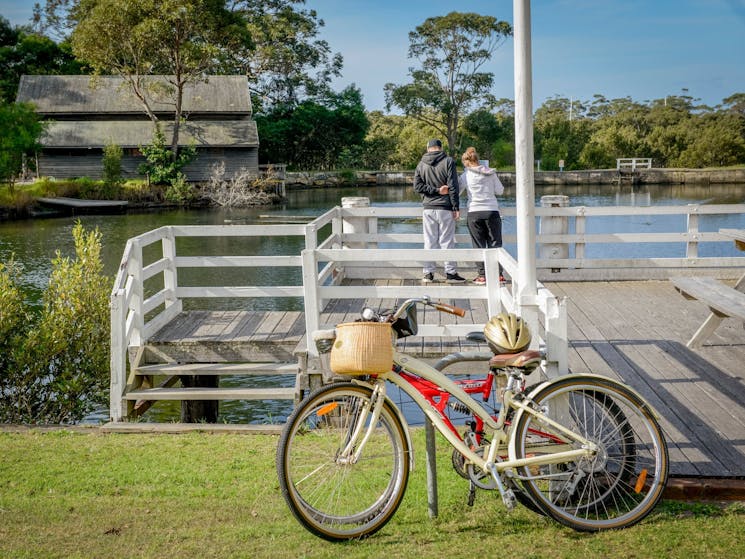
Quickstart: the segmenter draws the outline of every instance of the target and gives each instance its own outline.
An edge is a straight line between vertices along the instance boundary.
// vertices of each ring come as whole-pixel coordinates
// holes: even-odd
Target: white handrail
[[[182,311],[182,299],[221,297],[304,297],[306,305],[306,329],[309,334],[320,326],[320,310],[329,298],[393,298],[427,295],[439,298],[453,298],[454,287],[441,285],[381,286],[344,286],[341,280],[346,277],[391,277],[391,272],[420,276],[420,263],[433,257],[432,251],[395,246],[422,242],[420,233],[381,233],[379,227],[370,228],[371,233],[344,234],[342,221],[349,217],[379,220],[417,219],[422,213],[421,207],[372,207],[362,208],[332,208],[308,224],[171,226],[157,228],[127,241],[111,295],[111,420],[121,420],[126,414],[126,404],[123,400],[127,377],[127,354],[136,355],[131,349],[143,347],[151,335]],[[697,256],[700,242],[732,242],[717,232],[699,231],[699,215],[745,214],[745,204],[633,207],[538,207],[535,212],[538,217],[565,217],[574,223],[573,233],[537,235],[536,243],[566,243],[575,248],[574,258],[544,258],[537,261],[537,269],[575,269],[582,273],[597,271],[607,274],[620,268],[658,270],[669,268],[734,268],[743,266],[743,256],[705,258]],[[487,250],[464,248],[436,251],[436,259],[469,263],[484,260],[488,279],[493,286],[500,264],[513,281],[512,285],[500,290],[472,285],[456,286],[458,298],[480,298],[485,300],[490,314],[503,309],[525,314],[545,345],[553,372],[566,371],[566,307],[539,283],[535,300],[519,302],[518,265],[505,249]],[[295,267],[302,270],[303,285],[277,286],[185,286],[179,284],[179,268],[236,267],[270,267],[274,266]],[[305,250],[299,255],[179,255],[177,249],[178,238],[241,237],[264,237],[269,236],[304,238]],[[585,233],[587,220],[612,216],[672,215],[685,220],[679,232],[621,233]],[[585,247],[593,243],[648,243],[680,243],[686,246],[686,257],[668,258],[585,258]],[[424,324],[421,331],[427,336],[458,335],[478,325],[444,325]],[[349,249],[344,247],[351,244],[374,247],[387,242],[388,248]],[[152,293],[146,289],[145,282],[159,282],[161,286]],[[515,208],[504,207],[501,212],[507,219],[515,215]],[[470,241],[466,235],[458,235],[457,240],[468,247]],[[505,235],[504,244],[514,243],[514,236]]]

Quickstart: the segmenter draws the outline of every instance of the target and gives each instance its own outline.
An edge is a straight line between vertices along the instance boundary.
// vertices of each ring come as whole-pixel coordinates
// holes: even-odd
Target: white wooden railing
[[[566,309],[563,301],[554,297],[543,285],[539,285],[537,299],[521,302],[517,263],[506,250],[457,249],[436,251],[436,260],[454,260],[467,265],[484,259],[489,285],[494,285],[500,263],[514,281],[509,287],[497,290],[475,285],[343,286],[342,278],[366,278],[421,277],[421,262],[433,259],[433,252],[408,246],[422,244],[421,233],[380,232],[379,220],[401,221],[421,217],[421,207],[336,207],[306,224],[280,225],[165,226],[132,238],[127,242],[111,296],[111,418],[116,421],[127,413],[121,398],[127,384],[127,364],[137,367],[147,340],[182,311],[184,298],[304,298],[307,333],[322,326],[319,311],[329,299],[385,298],[390,299],[428,295],[437,298],[461,298],[486,299],[489,315],[506,309],[526,316],[548,353],[548,374],[565,373],[567,360]],[[575,256],[537,258],[537,267],[553,278],[552,271],[580,273],[599,272],[606,279],[621,268],[634,269],[638,278],[643,270],[672,274],[671,269],[734,268],[743,266],[744,257],[704,258],[698,256],[699,242],[732,242],[715,232],[703,232],[698,229],[700,214],[745,214],[745,205],[698,205],[666,207],[556,207],[535,209],[537,218],[566,220],[568,234],[536,235],[539,246],[570,245]],[[268,256],[255,254],[219,255],[178,255],[177,240],[181,238],[238,237],[270,237],[296,236],[304,240],[301,254]],[[296,267],[302,271],[302,282],[297,285],[207,286],[179,285],[179,268]],[[587,219],[641,215],[676,215],[686,222],[684,232],[585,234]],[[686,248],[686,258],[594,259],[585,257],[585,247],[592,243],[642,243],[669,242],[682,243]],[[421,324],[420,331],[423,336],[459,336],[481,325],[465,324]],[[456,235],[460,246],[470,246],[468,235]],[[514,216],[514,208],[504,208],[501,213],[507,218]],[[512,243],[516,240],[507,235],[504,243]]]
[[[625,169],[629,169],[633,171],[637,169],[652,169],[652,158],[617,158],[617,170]]]

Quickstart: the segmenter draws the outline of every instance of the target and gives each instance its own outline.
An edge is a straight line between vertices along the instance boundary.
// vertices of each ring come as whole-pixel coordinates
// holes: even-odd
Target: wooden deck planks
[[[568,300],[569,369],[577,373],[596,373],[624,380],[649,400],[662,416],[661,422],[670,442],[672,474],[692,476],[745,476],[745,371],[740,365],[745,359],[745,333],[739,321],[727,318],[705,346],[695,351],[685,348],[685,342],[706,317],[709,311],[699,302],[684,300],[667,281],[639,281],[635,282],[559,282],[546,284],[551,292]],[[156,335],[155,341],[189,341],[195,343],[205,340],[263,343],[280,343],[301,339],[306,324],[300,311],[191,311],[182,313]],[[485,322],[486,302],[457,298],[458,286],[454,286],[454,297],[445,301],[468,310],[463,319],[428,309],[419,309],[420,323]],[[413,337],[399,341],[400,350],[415,354],[457,351],[478,351],[487,349],[463,340],[455,340],[445,344],[438,338]],[[365,300],[329,300],[320,320],[324,326],[357,319]],[[400,301],[391,299],[369,301],[373,308],[392,308]],[[396,285],[396,280],[386,280],[386,285]]]
[[[733,382],[732,378],[721,387],[707,380],[708,376],[722,377],[721,370],[685,347],[684,343],[690,333],[686,330],[689,319],[684,319],[686,326],[679,326],[681,321],[680,298],[668,282],[594,282],[590,284],[553,284],[548,288],[570,297],[570,323],[587,318],[586,330],[592,333],[585,343],[593,347],[621,378],[639,390],[663,416],[662,422],[671,443],[672,473],[691,475],[743,475],[745,471],[745,457],[742,453],[742,442],[745,429],[740,418],[745,407],[742,382]],[[575,348],[581,342],[575,339],[576,332],[570,324],[570,337]]]

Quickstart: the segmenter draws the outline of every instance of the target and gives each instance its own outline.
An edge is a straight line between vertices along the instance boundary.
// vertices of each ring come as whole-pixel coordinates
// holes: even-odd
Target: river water
[[[316,216],[337,205],[347,196],[366,196],[377,206],[418,206],[419,200],[411,187],[386,186],[382,187],[332,188],[290,191],[286,202],[280,206],[242,209],[174,209],[113,215],[87,215],[76,217],[49,217],[18,221],[0,222],[0,261],[5,262],[12,257],[23,266],[23,287],[30,303],[37,304],[49,278],[52,260],[57,249],[64,255],[75,255],[71,231],[78,218],[87,229],[98,228],[102,234],[103,254],[105,273],[113,277],[118,267],[127,239],[164,225],[243,224],[266,223],[260,216]],[[536,204],[545,194],[563,194],[569,196],[571,206],[661,206],[695,204],[729,204],[745,202],[745,185],[646,186],[634,187],[584,186],[541,187],[536,189]],[[587,233],[685,231],[685,224],[678,216],[627,216],[587,222]],[[686,249],[681,243],[671,245],[654,243],[623,246],[591,245],[587,247],[586,257],[651,257],[658,256],[683,257]],[[253,409],[258,403],[221,403],[221,421],[240,421],[263,422],[283,420],[288,410],[282,407]],[[275,268],[267,271],[254,271],[259,277],[247,277],[245,271],[233,280],[238,284],[301,284],[298,270]],[[260,246],[252,247],[256,254],[299,254],[302,247],[300,238],[267,237],[259,241]],[[699,227],[701,231],[715,231],[722,227],[745,228],[745,215],[701,216]],[[258,302],[202,300],[217,308],[280,308],[269,299]],[[704,243],[699,248],[699,256],[733,256],[737,254],[731,243]],[[167,420],[178,416],[177,406],[159,403],[150,420]],[[420,232],[420,223],[384,223],[380,223],[380,231]],[[199,272],[214,275],[218,281],[213,285],[228,285],[232,283],[224,268]],[[209,278],[193,277],[179,271],[179,284],[208,285]],[[504,207],[514,206],[514,189],[507,189],[499,202]],[[503,222],[504,235],[515,235],[515,219],[507,216]],[[288,310],[302,310],[302,301],[282,301],[279,305]],[[231,254],[223,243],[214,253]],[[91,417],[91,422],[106,418],[104,411]],[[457,232],[466,234],[467,229],[463,218]],[[260,274],[278,274],[272,282]],[[186,308],[193,308],[201,303],[187,301]],[[212,253],[202,245],[197,253]],[[516,248],[507,244],[506,248],[514,254]]]

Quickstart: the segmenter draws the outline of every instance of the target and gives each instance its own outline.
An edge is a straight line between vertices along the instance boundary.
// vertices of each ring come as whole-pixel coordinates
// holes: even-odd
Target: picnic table
[[[735,317],[745,322],[745,275],[744,273],[733,287],[724,284],[713,278],[707,277],[685,277],[675,278],[671,280],[676,289],[686,298],[699,300],[708,306],[710,310],[710,314],[686,345],[690,348],[698,348],[710,337],[725,317]],[[745,229],[719,229],[720,234],[733,240],[737,249],[745,251]]]

